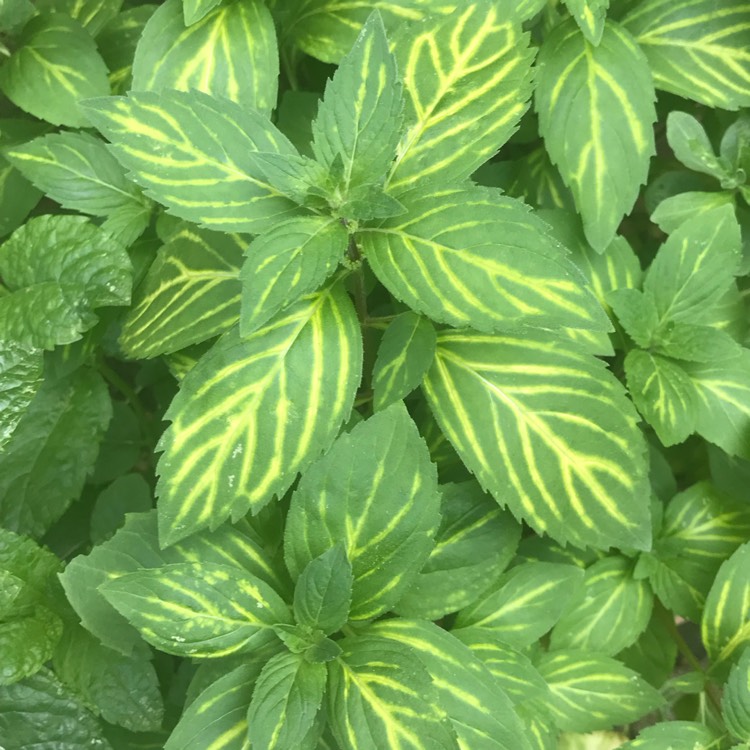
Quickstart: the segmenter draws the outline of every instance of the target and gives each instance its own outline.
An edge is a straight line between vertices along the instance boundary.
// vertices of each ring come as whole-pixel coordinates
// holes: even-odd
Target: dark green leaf
[[[0,353],[0,451],[10,438],[33,399],[41,383],[42,365],[42,356],[40,351],[26,348],[13,341],[3,341]]]
[[[750,647],[745,647],[737,663],[733,668],[727,681],[722,698],[722,713],[726,726],[736,738],[743,741],[750,742]]]

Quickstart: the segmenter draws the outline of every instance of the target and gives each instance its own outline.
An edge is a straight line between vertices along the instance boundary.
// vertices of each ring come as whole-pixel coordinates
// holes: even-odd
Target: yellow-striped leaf
[[[435,468],[430,461],[428,450],[402,403],[397,403],[354,427],[350,433],[341,435],[331,449],[306,472],[292,498],[285,534],[285,558],[290,572],[295,579],[310,562],[338,543],[344,544],[354,577],[349,620],[368,620],[388,611],[411,584],[429,556],[439,521],[440,499]]]
[[[626,17],[623,23],[634,36],[648,58],[657,87],[711,106],[733,110],[750,105],[750,47],[747,41],[750,30],[750,6],[743,0],[692,0],[688,2],[676,3],[671,0],[647,0],[638,4]]]
[[[633,576],[634,562],[617,555],[602,559],[587,569],[582,583],[569,603],[565,612],[552,631],[550,644],[552,649],[578,649],[597,652],[607,655],[614,655],[634,643],[650,622],[653,603],[653,594],[649,585],[645,580],[635,580]]]
[[[531,66],[534,54],[528,47],[528,35],[522,32],[519,21],[487,0],[474,0],[448,16],[434,16],[422,24],[405,26],[402,34],[394,36],[393,45],[406,92],[407,107],[403,136],[397,150],[397,158],[388,180],[389,188],[394,191],[405,190],[426,179],[457,180],[468,176],[481,164],[489,159],[509,139],[527,108],[531,92]]]
[[[222,4],[191,25],[186,24],[181,0],[167,0],[150,18],[144,29],[135,54],[132,71],[134,91],[197,90],[213,96],[227,98],[246,108],[253,108],[268,115],[276,105],[279,60],[274,26],[270,13],[260,0],[238,0]]]
[[[244,109],[225,99],[217,99],[196,91],[184,92],[166,90],[158,94],[150,92],[91,100],[85,106],[91,120],[113,143],[113,153],[151,197],[168,207],[174,215],[217,230],[256,234],[271,228],[300,209],[267,181],[264,170],[253,158],[259,152],[296,156],[296,149],[263,115],[252,109]]]
[[[275,656],[266,664],[257,680],[247,715],[249,729],[248,738],[254,750],[286,750],[290,748],[305,748],[315,746],[309,742],[308,734],[316,729],[316,721],[326,687],[326,668],[323,664],[310,662],[298,654],[285,652]]]
[[[746,742],[750,742],[750,648],[746,646],[738,662],[733,668],[726,683],[722,699],[722,713],[726,726],[735,737]]]
[[[536,107],[547,150],[573,194],[577,208],[583,219],[586,236],[594,249],[601,251],[611,242],[623,216],[631,210],[647,176],[650,158],[654,151],[653,124],[656,118],[654,103],[655,96],[648,63],[628,32],[613,23],[606,24],[600,43],[595,47],[586,40],[572,19],[555,29],[543,43],[539,59],[539,76],[536,91]]]
[[[591,44],[596,45],[600,43],[604,28],[610,0],[564,0],[565,3],[585,37]]]
[[[562,614],[583,577],[583,573],[580,568],[570,565],[535,562],[528,562],[516,566],[502,576],[489,593],[477,602],[459,613],[455,623],[456,628],[478,628],[488,631],[510,645],[520,648],[528,646],[550,630]]]
[[[264,581],[237,567],[205,562],[193,563],[180,563],[135,571],[106,582],[98,587],[105,599],[139,631],[147,642],[168,653],[199,658],[217,658],[237,652],[248,651],[272,636],[272,625],[291,623],[291,612],[279,595]]]
[[[707,597],[701,625],[701,631],[703,643],[710,658],[715,661],[724,661],[732,659],[738,655],[740,649],[747,646],[750,641],[750,541],[738,548],[720,568]]]
[[[637,424],[637,415],[620,384],[603,363],[577,347],[541,332],[515,335],[482,335],[469,330],[440,333],[435,361],[422,386],[438,422],[464,462],[501,505],[507,505],[516,517],[558,540],[584,547],[632,546],[643,550],[651,544],[648,494],[644,485],[646,472],[645,445]]]
[[[304,295],[316,291],[335,270],[345,254],[348,244],[348,232],[340,220],[330,216],[310,215],[284,221],[251,242],[241,273],[242,289],[242,305],[240,321],[241,336],[247,336],[264,324],[279,311],[284,309]]]
[[[218,527],[228,516],[238,518],[265,505],[276,494],[281,495],[318,454],[329,447],[350,411],[361,374],[361,336],[355,311],[344,291],[337,284],[305,298],[243,341],[235,328],[224,336],[186,376],[166,415],[173,423],[162,438],[158,482],[160,535],[163,544],[170,544],[201,529]]]
[[[556,328],[563,326],[597,330],[610,330],[609,320],[564,251],[547,233],[547,227],[531,214],[527,206],[492,189],[473,186],[468,188],[415,190],[401,197],[407,213],[362,230],[356,235],[375,274],[396,298],[436,321],[488,331],[520,325]]]
[[[648,727],[641,732],[636,739],[621,746],[619,750],[663,750],[663,748],[689,748],[693,750],[712,750],[720,744],[720,735],[714,730],[699,722],[679,721],[664,721]]]
[[[257,672],[253,664],[243,664],[218,679],[201,692],[185,709],[181,717],[164,746],[164,750],[249,750],[247,711],[252,697]]]
[[[123,0],[37,0],[36,6],[38,11],[65,14],[77,20],[87,31],[92,37],[96,37],[104,26],[115,17],[123,4]]]
[[[469,648],[448,632],[428,621],[393,618],[375,623],[367,632],[404,646],[424,664],[437,691],[437,703],[448,718],[458,739],[458,748],[474,750],[530,750],[526,732],[514,709],[513,704],[488,670]]]
[[[458,746],[449,726],[438,706],[436,690],[427,671],[413,651],[404,645],[381,637],[364,636],[345,640],[341,644],[345,651],[340,658],[329,664],[328,705],[329,724],[338,743],[343,750],[369,750],[373,748],[388,748],[392,750],[457,750]]]
[[[148,358],[177,351],[225,332],[238,321],[240,309],[240,289],[239,274],[246,242],[239,236],[207,231],[190,225],[184,225],[161,247],[145,278],[136,290],[132,306],[125,319],[119,342],[126,355],[135,358]]]
[[[425,373],[432,363],[436,345],[436,332],[429,320],[410,311],[398,316],[390,323],[383,336],[377,355],[373,372],[374,408],[380,410],[404,398],[420,384]]]
[[[542,676],[550,687],[552,696],[549,705],[556,723],[560,729],[579,732],[609,729],[616,725],[628,723],[636,720],[664,703],[660,693],[634,672],[612,658],[573,650],[551,651],[541,656],[537,665]]]

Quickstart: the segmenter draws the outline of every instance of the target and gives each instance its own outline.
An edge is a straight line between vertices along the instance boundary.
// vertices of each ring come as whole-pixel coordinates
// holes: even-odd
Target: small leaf
[[[606,299],[625,330],[636,343],[645,349],[650,347],[655,332],[659,324],[659,316],[655,300],[651,293],[632,288],[620,288],[607,293]]]
[[[43,12],[60,13],[68,15],[80,22],[92,37],[97,37],[103,26],[115,17],[123,4],[123,0],[37,0],[37,9]]]
[[[563,0],[586,38],[593,45],[599,45],[604,30],[607,12],[610,0]]]
[[[684,721],[669,721],[658,723],[644,729],[636,739],[623,745],[620,750],[662,750],[666,748],[683,746],[688,747],[692,750],[709,750],[714,747],[719,738],[717,734],[703,723]]]
[[[651,215],[651,220],[659,226],[661,230],[668,234],[674,231],[687,220],[724,206],[733,202],[733,197],[730,191],[706,192],[690,191],[671,196],[661,201]]]
[[[23,612],[23,608],[18,607],[11,618],[0,622],[0,686],[14,684],[25,678],[35,674],[50,660],[63,631],[63,624],[59,617],[44,606],[37,604],[32,612],[24,616],[19,616],[18,611]]]
[[[182,5],[183,9],[185,26],[188,27],[199,21],[217,5],[222,1],[220,0],[183,0]]]
[[[722,713],[726,726],[735,737],[741,741],[750,742],[750,647],[745,647],[738,661],[731,671],[726,684],[722,698]]]
[[[684,112],[675,111],[668,114],[667,122],[667,139],[677,159],[689,169],[706,174],[720,180],[727,176],[727,169],[716,156],[713,147],[705,130],[698,120],[693,116]]]

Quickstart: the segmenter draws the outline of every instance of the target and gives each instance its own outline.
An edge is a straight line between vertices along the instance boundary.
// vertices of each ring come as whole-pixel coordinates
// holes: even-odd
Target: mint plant
[[[119,0],[0,0],[0,748],[220,750],[543,750],[623,747],[629,750],[737,750],[750,747],[750,383],[747,289],[750,272],[750,7],[739,0],[470,0],[465,1],[167,0],[158,6]]]

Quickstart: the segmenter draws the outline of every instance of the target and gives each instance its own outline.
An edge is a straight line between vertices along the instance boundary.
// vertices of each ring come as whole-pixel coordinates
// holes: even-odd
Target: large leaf
[[[368,620],[388,611],[412,582],[429,555],[439,520],[440,499],[435,468],[430,461],[428,450],[402,403],[395,404],[342,435],[327,454],[316,462],[304,475],[292,499],[285,535],[285,559],[293,577],[298,576],[309,562],[340,542],[344,544],[354,577],[350,620]]]
[[[274,26],[270,13],[260,0],[244,0],[226,3],[208,13],[186,29],[182,0],[167,0],[150,18],[143,31],[134,57],[132,91],[160,91],[171,88],[182,91],[196,90],[215,96],[229,99],[241,105],[268,114],[276,106],[278,73],[278,55]]]
[[[119,341],[124,352],[132,358],[147,358],[176,351],[223,333],[236,323],[239,317],[240,289],[239,272],[246,243],[241,236],[212,232],[185,224],[178,229],[160,249],[145,278],[135,292],[132,307],[125,318]]]
[[[296,477],[322,451],[330,446],[343,420],[348,417],[360,378],[362,352],[359,327],[352,304],[338,284],[304,299],[243,341],[235,329],[224,336],[186,376],[166,416],[174,422],[162,438],[158,488],[161,543],[170,544],[204,527],[215,528],[229,516],[240,518],[250,509],[258,510],[274,496],[284,494]]]
[[[624,23],[647,56],[657,87],[711,106],[732,109],[750,105],[750,51],[747,44],[747,36],[750,31],[750,7],[742,0],[697,0],[687,3],[676,3],[671,0],[648,0],[640,3],[626,16]]]
[[[648,497],[644,487],[645,465],[643,439],[637,427],[637,416],[619,383],[601,362],[572,345],[543,333],[487,336],[468,331],[441,333],[434,363],[424,382],[425,394],[442,429],[465,463],[498,502],[539,531],[548,533],[557,540],[583,546],[632,546],[646,549],[650,544]]]
[[[539,123],[549,154],[572,192],[583,221],[587,238],[596,250],[603,251],[614,236],[623,215],[631,210],[648,172],[649,160],[654,151],[653,123],[656,118],[653,86],[647,61],[629,34],[615,24],[607,23],[598,47],[591,46],[572,20],[557,27],[544,42],[539,59],[540,72],[536,92],[536,108],[540,118]]]
[[[407,94],[407,105],[404,134],[398,147],[398,156],[388,181],[391,190],[403,190],[427,179],[447,181],[466,177],[487,160],[509,139],[527,108],[531,92],[531,68],[533,53],[528,47],[528,36],[523,33],[517,20],[488,0],[480,0],[464,4],[450,16],[434,16],[420,25],[405,26],[402,33],[394,37],[393,45]]]
[[[217,99],[197,91],[186,92],[166,90],[159,93],[145,92],[123,97],[111,97],[87,101],[86,110],[91,120],[113,143],[113,153],[151,197],[167,206],[175,215],[215,230],[259,233],[295,213],[295,204],[267,182],[265,172],[253,157],[259,152],[296,156],[295,148],[262,114],[252,109],[244,109],[227,99]]]
[[[39,14],[25,26],[14,54],[0,68],[0,88],[14,104],[33,115],[56,125],[79,127],[88,125],[87,119],[78,105],[82,99],[110,94],[106,66],[98,52],[94,41],[81,24],[63,13]]]
[[[0,452],[10,438],[24,414],[41,384],[42,364],[41,352],[23,347],[13,341],[3,341],[0,353]]]
[[[552,328],[563,326],[600,330],[609,329],[608,319],[561,247],[548,236],[546,226],[535,218],[524,204],[501,195],[496,190],[473,186],[466,188],[426,188],[410,192],[401,199],[408,213],[362,230],[356,235],[375,274],[396,298],[437,321],[456,326],[466,325],[485,331],[511,326],[528,325]]]

